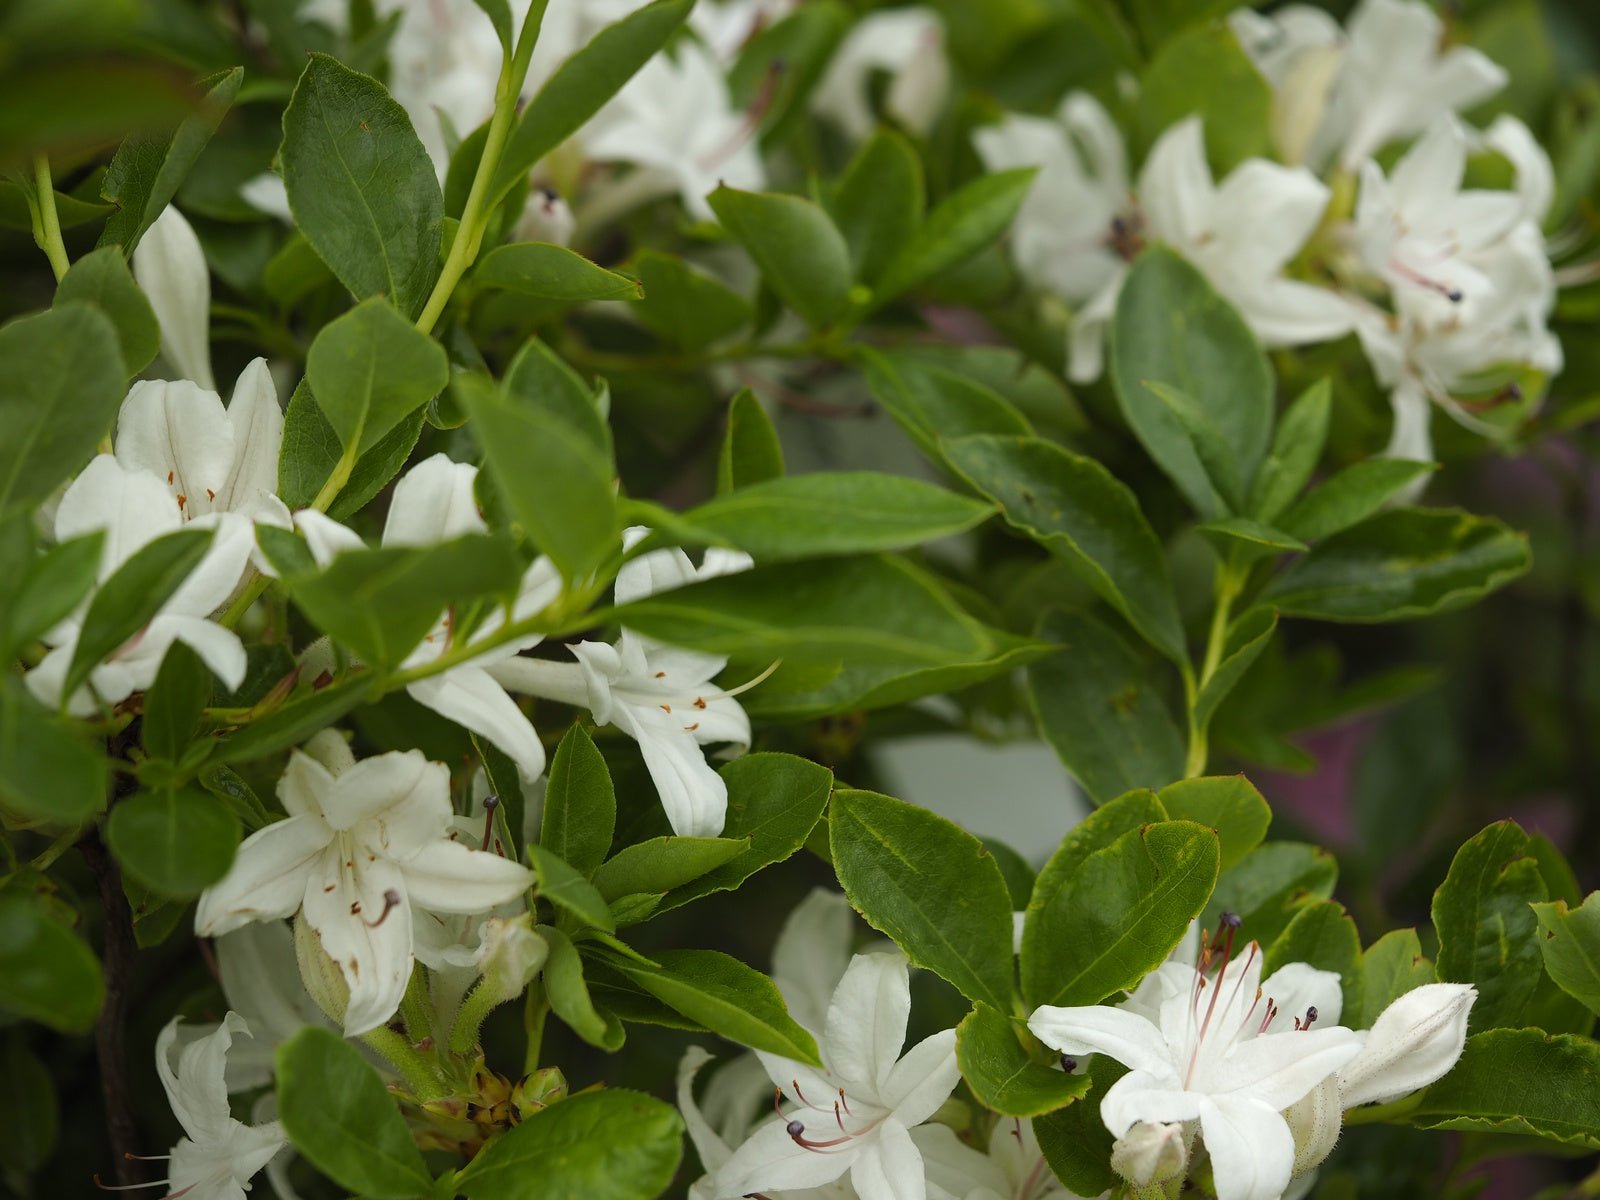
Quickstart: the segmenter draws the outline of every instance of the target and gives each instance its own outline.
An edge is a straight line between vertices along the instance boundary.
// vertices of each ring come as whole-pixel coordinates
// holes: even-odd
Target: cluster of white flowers
[[[1149,240],[1170,244],[1201,269],[1269,347],[1315,344],[1356,333],[1395,409],[1389,454],[1426,460],[1433,453],[1428,427],[1431,403],[1477,428],[1474,406],[1518,391],[1509,376],[1522,369],[1553,375],[1562,365],[1561,347],[1546,326],[1556,287],[1540,228],[1553,194],[1551,163],[1523,124],[1503,115],[1482,133],[1465,127],[1455,113],[1494,94],[1506,81],[1505,71],[1471,48],[1441,49],[1445,34],[1433,9],[1419,0],[1363,0],[1344,28],[1320,10],[1292,4],[1265,16],[1243,8],[1230,18],[1237,39],[1274,90],[1273,141],[1279,161],[1251,158],[1214,182],[1200,117],[1187,117],[1162,133],[1133,181],[1120,132],[1098,101],[1081,91],[1065,98],[1055,121],[1012,114],[976,133],[976,150],[990,169],[1035,165],[1040,171],[1014,229],[1012,247],[1019,270],[1035,284],[1076,307],[1069,342],[1069,376],[1086,383],[1102,373],[1104,337],[1128,263]],[[1467,156],[1473,150],[1499,153],[1517,172],[1514,191],[1462,189]],[[1422,135],[1387,176],[1372,156],[1388,145]],[[1312,265],[1293,278],[1287,271],[1295,263]]]

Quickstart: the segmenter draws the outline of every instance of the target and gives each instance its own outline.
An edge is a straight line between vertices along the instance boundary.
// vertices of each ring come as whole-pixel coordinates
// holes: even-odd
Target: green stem
[[[549,1008],[544,991],[542,977],[536,977],[530,984],[525,998],[524,1017],[524,1027],[527,1041],[524,1060],[524,1075],[530,1075],[539,1069],[542,1052],[542,1040],[544,1027]]]
[[[361,1040],[393,1066],[417,1100],[423,1103],[439,1099],[448,1093],[431,1060],[412,1047],[402,1035],[387,1027],[381,1027],[361,1035]]]
[[[55,194],[50,166],[46,155],[38,155],[35,160],[35,176],[39,219],[34,231],[35,239],[48,258],[58,284],[68,271],[70,264],[64,245],[55,202]]]
[[[264,575],[256,574],[239,594],[234,601],[218,620],[226,628],[232,629],[270,585],[271,580]]]
[[[29,863],[30,867],[41,872],[47,870],[65,851],[76,843],[82,834],[82,829],[76,828],[61,835]]]
[[[439,277],[416,322],[417,328],[425,333],[432,331],[462,276],[478,256],[489,214],[486,202],[515,116],[520,89],[525,78],[546,3],[535,3],[529,11],[513,54],[504,60],[497,84],[495,110],[490,122],[484,146],[455,237]]]
[[[465,1056],[471,1053],[477,1045],[482,1025],[492,1010],[500,1004],[513,997],[495,994],[495,989],[488,987],[481,980],[463,1002],[450,1035],[450,1049],[453,1054]]]
[[[1218,565],[1214,580],[1215,603],[1200,672],[1197,679],[1188,669],[1184,673],[1186,706],[1188,711],[1188,750],[1185,769],[1185,778],[1196,778],[1205,771],[1209,755],[1207,723],[1197,719],[1196,708],[1199,697],[1214,675],[1222,659],[1233,601],[1238,595],[1243,583],[1243,574],[1226,561]]]
[[[320,512],[326,512],[349,480],[358,456],[358,444],[352,444],[341,456],[334,468],[314,499],[311,507]]]

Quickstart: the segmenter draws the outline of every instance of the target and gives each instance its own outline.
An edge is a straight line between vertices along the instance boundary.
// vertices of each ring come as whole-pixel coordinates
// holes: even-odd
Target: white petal
[[[961,1078],[955,1052],[955,1030],[945,1030],[929,1036],[910,1049],[895,1065],[882,1091],[882,1100],[905,1125],[912,1126],[927,1120],[947,1099]]]
[[[300,817],[292,817],[254,832],[240,845],[229,874],[199,897],[194,930],[201,937],[215,937],[253,921],[280,919],[291,915],[300,907],[318,859],[328,844],[328,829],[319,822]]]
[[[179,374],[207,389],[215,390],[209,355],[209,318],[210,290],[209,273],[200,243],[192,227],[170,203],[139,241],[132,258],[134,276],[153,308],[160,324],[162,356]]]
[[[866,1143],[851,1170],[851,1181],[860,1200],[926,1200],[926,1183],[922,1157],[905,1126],[892,1117],[885,1119],[872,1136],[862,1139]]]
[[[694,582],[696,571],[690,559],[681,549],[667,548],[652,551],[628,560],[619,570],[614,586],[615,602],[620,606]],[[649,530],[644,527],[631,527],[624,535],[624,547],[637,543]]]
[[[182,527],[183,517],[163,478],[143,471],[126,469],[112,455],[100,455],[91,460],[63,495],[56,514],[55,537],[60,542],[98,530],[105,534],[98,578],[103,581],[149,541]]]
[[[349,988],[349,1004],[344,1017],[344,1034],[353,1037],[385,1024],[399,1008],[412,968],[412,917],[403,877],[395,865],[381,857],[369,860],[352,851],[345,859],[337,842],[324,851],[305,895],[304,916],[319,937],[324,951],[338,965]]]
[[[1384,453],[1388,457],[1418,461],[1432,461],[1433,457],[1430,425],[1432,412],[1429,400],[1413,380],[1406,376],[1390,395],[1394,418],[1391,435]]]
[[[1359,1054],[1338,1071],[1342,1106],[1348,1108],[1375,1101],[1384,1103],[1410,1093],[1439,1079],[1452,1068],[1463,1050],[1468,1017],[1477,991],[1468,985],[1440,983],[1423,985],[1399,997],[1378,1016]]]
[[[1318,969],[1304,963],[1292,963],[1284,966],[1263,981],[1261,985],[1264,994],[1272,999],[1279,1014],[1271,1027],[1273,1032],[1287,1031],[1292,1028],[1291,1018],[1303,1018],[1310,1007],[1317,1009],[1316,1027],[1339,1026],[1342,1014],[1342,992],[1340,976],[1335,972]]]
[[[590,699],[584,668],[579,664],[524,657],[516,657],[489,664],[484,670],[509,691],[541,697],[577,707],[587,707]]]
[[[615,704],[611,717],[617,726],[635,738],[674,832],[679,836],[715,837],[721,834],[726,820],[727,791],[725,781],[706,762],[694,733],[686,730],[682,713],[667,713],[655,704]]]
[[[1202,1136],[1212,1161],[1217,1200],[1279,1200],[1290,1181],[1294,1157],[1294,1140],[1282,1115],[1269,1105],[1251,1097],[1224,1096],[1206,1099],[1200,1114]]]
[[[848,966],[854,922],[852,910],[843,892],[817,886],[792,911],[781,928],[774,945],[772,977],[783,996],[792,1016],[815,1035],[824,1027],[832,993]]]
[[[530,782],[538,778],[545,768],[545,750],[531,722],[498,682],[482,668],[469,664],[409,684],[406,690],[413,699],[471,731],[485,737],[514,760],[523,779]]]
[[[164,1027],[156,1042],[157,1070],[174,1114],[189,1136],[199,1141],[219,1139],[224,1136],[231,1118],[224,1080],[226,1056],[235,1032],[249,1033],[247,1024],[237,1013],[229,1012],[213,1033],[184,1045],[175,1068],[171,1054],[177,1043],[179,1018],[175,1018]]]
[[[1339,338],[1353,330],[1357,313],[1349,301],[1333,290],[1295,280],[1273,278],[1249,293],[1232,297],[1253,330],[1266,346],[1273,347],[1313,344]]]
[[[235,450],[234,431],[218,394],[187,380],[173,381],[134,382],[122,406],[117,420],[116,457],[127,468],[147,471],[165,480],[190,516],[210,511],[211,498],[223,490],[231,470]]]
[[[721,1200],[732,1200],[755,1193],[779,1192],[818,1187],[833,1181],[849,1170],[860,1151],[860,1142],[847,1143],[828,1152],[819,1152],[803,1148],[786,1132],[785,1121],[780,1119],[765,1123],[741,1145],[715,1174],[715,1195]]]
[[[691,1045],[685,1051],[679,1063],[676,1080],[676,1099],[688,1133],[703,1166],[707,1172],[714,1172],[723,1166],[732,1155],[731,1149],[714,1130],[695,1101],[693,1093],[694,1081],[702,1067],[711,1060],[711,1055],[700,1046]]]
[[[352,530],[315,509],[302,509],[293,514],[294,525],[305,538],[315,563],[320,567],[327,567],[339,553],[362,549],[366,543]]]
[[[402,869],[414,903],[433,911],[453,913],[481,913],[512,900],[532,886],[534,875],[528,868],[493,853],[468,847],[456,841],[439,840],[405,862]]]
[[[1202,122],[1198,116],[1190,116],[1176,123],[1163,133],[1152,148],[1140,177],[1139,192],[1151,234],[1181,249],[1193,246],[1205,231],[1213,203],[1213,185],[1206,159]]]
[[[1118,1079],[1101,1099],[1100,1112],[1103,1125],[1117,1137],[1125,1135],[1134,1125],[1142,1122],[1151,1125],[1174,1124],[1193,1120],[1199,1115],[1204,1098],[1197,1092],[1184,1090],[1171,1072],[1160,1075],[1135,1069]]]
[[[920,1154],[927,1183],[954,1197],[1009,1197],[1013,1195],[1013,1186],[1001,1164],[991,1154],[985,1154],[962,1142],[951,1127],[934,1123],[910,1129],[910,1137]],[[1002,1148],[1018,1140],[1012,1135],[1016,1127],[1009,1119],[1003,1118],[996,1122],[990,1146]]]
[[[224,605],[240,583],[255,544],[254,527],[248,519],[233,513],[214,513],[189,521],[189,529],[211,529],[213,533],[210,544],[201,560],[162,607],[162,613],[198,617],[209,616]]]
[[[276,794],[290,816],[307,818],[323,824],[323,797],[331,792],[335,775],[317,756],[299,748],[291,751],[289,760],[277,783]]]
[[[221,510],[250,513],[270,496],[275,499],[284,420],[273,379],[265,359],[258,357],[250,362],[240,374],[227,409],[227,418],[232,428],[233,458],[230,474],[217,492],[214,505]]]
[[[827,1016],[825,1035],[826,1060],[830,1069],[851,1093],[858,1091],[876,1102],[883,1093],[904,1043],[910,1007],[909,974],[906,958],[898,953],[867,953],[854,956],[833,994]]]
[[[1142,1070],[1161,1077],[1172,1076],[1173,1068],[1167,1042],[1156,1025],[1141,1016],[1106,1006],[1059,1007],[1042,1005],[1029,1017],[1028,1028],[1045,1044],[1061,1052],[1076,1056],[1102,1052],[1134,1070]]]
[[[1277,1111],[1288,1107],[1355,1057],[1361,1050],[1361,1038],[1348,1028],[1333,1028],[1273,1033],[1237,1042],[1224,1056],[1204,1058],[1194,1083],[1196,1089],[1212,1093],[1237,1092],[1264,1101]]]
[[[142,690],[154,683],[161,661],[174,641],[182,642],[194,650],[211,672],[229,689],[237,689],[243,681],[247,668],[247,656],[240,638],[233,631],[211,621],[196,617],[165,614],[156,617],[147,625],[134,651],[126,657],[128,667],[140,664],[135,690]]]
[[[384,546],[428,546],[466,534],[485,531],[487,526],[478,512],[473,489],[478,469],[470,464],[456,463],[441,453],[432,456],[408,471],[395,487],[382,538]]]
[[[1229,251],[1247,256],[1265,274],[1275,273],[1299,252],[1318,225],[1330,197],[1329,189],[1305,168],[1288,168],[1260,159],[1250,159],[1238,167],[1219,185],[1214,203],[1218,220],[1233,222],[1242,236],[1230,240]]]
[[[324,1019],[300,981],[289,925],[279,921],[252,923],[215,940],[214,948],[223,992],[231,1007],[250,1018],[253,1037],[249,1046],[234,1046],[229,1058],[226,1080],[229,1093],[251,1090],[269,1083],[274,1073],[274,1048],[307,1025],[324,1025]]]
[[[410,836],[386,838],[385,853],[398,854],[411,850],[412,836],[419,842],[443,836],[450,819],[448,770],[441,764],[429,762],[419,750],[381,754],[359,761],[338,776],[323,801],[324,819],[336,830],[349,830],[362,821],[382,816],[387,822],[409,803],[426,811],[427,821],[420,820],[413,834],[408,821],[391,832]]]

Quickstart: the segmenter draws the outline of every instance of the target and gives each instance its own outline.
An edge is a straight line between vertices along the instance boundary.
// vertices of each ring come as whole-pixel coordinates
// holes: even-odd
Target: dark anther
[[[1242,924],[1242,919],[1239,914],[1230,912],[1223,912],[1218,919],[1221,925],[1231,929],[1238,929]]]
[[[1078,1063],[1074,1057],[1062,1053],[1060,1061],[1063,1071],[1070,1073],[1076,1070]]]
[[[798,1137],[804,1134],[804,1126],[802,1122],[798,1120],[792,1120],[787,1123],[786,1128],[787,1133],[792,1137]]]

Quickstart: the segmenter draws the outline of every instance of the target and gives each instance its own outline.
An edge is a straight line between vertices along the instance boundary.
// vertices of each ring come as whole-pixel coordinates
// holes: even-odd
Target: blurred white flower
[[[922,1156],[930,1192],[966,1200],[1077,1200],[1081,1199],[1057,1179],[1045,1159],[1030,1121],[1000,1116],[994,1123],[985,1153],[962,1142],[948,1125],[926,1124],[912,1130],[911,1136]]]
[[[168,204],[137,244],[132,257],[133,275],[152,306],[160,327],[160,354],[181,377],[191,380],[207,391],[215,391],[209,348],[209,320],[210,292],[209,271],[196,233],[175,206]]]
[[[875,72],[891,76],[883,104],[885,112],[914,134],[926,135],[942,108],[949,88],[949,68],[944,49],[944,26],[937,13],[930,8],[916,6],[873,11],[856,21],[831,60],[809,103],[813,111],[837,124],[853,142],[869,136],[877,122],[870,99],[870,81]]]

